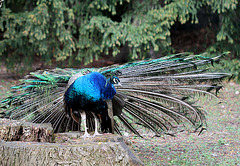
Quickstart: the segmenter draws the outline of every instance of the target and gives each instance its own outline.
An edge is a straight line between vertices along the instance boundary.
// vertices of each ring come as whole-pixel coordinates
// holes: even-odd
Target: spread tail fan
[[[224,78],[232,76],[228,73],[208,72],[207,67],[211,67],[214,63],[218,62],[224,54],[211,58],[205,56],[204,54],[200,55],[192,55],[189,53],[181,53],[172,55],[157,59],[140,61],[120,65],[116,65],[100,68],[74,69],[61,69],[41,70],[31,73],[21,80],[21,84],[12,88],[12,95],[1,102],[1,107],[5,108],[0,112],[0,116],[15,119],[25,120],[40,123],[50,122],[53,125],[55,132],[60,132],[72,130],[79,130],[79,126],[66,111],[66,107],[64,101],[64,95],[66,91],[74,82],[77,78],[92,72],[98,72],[102,74],[107,78],[115,76],[120,80],[121,86],[115,84],[116,94],[112,99],[114,130],[121,135],[125,131],[130,131],[139,136],[145,135],[143,128],[150,130],[156,135],[160,135],[180,126],[190,127],[196,130],[203,127],[206,121],[204,110],[194,104],[194,97],[202,94],[215,97],[218,91],[222,88],[221,82]],[[90,119],[88,123],[92,124],[91,115],[89,115]],[[90,126],[90,130],[94,128]]]

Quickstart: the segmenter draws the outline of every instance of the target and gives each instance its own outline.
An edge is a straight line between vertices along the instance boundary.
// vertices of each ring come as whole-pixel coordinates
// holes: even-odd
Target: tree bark
[[[7,141],[20,141],[31,142],[29,141],[38,142],[52,142],[53,140],[53,129],[50,123],[39,124],[35,123],[18,121],[17,120],[3,119],[0,118],[0,139]]]
[[[81,132],[55,133],[54,137],[56,139],[45,139],[46,135],[51,136],[48,124],[45,127],[38,124],[28,123],[22,123],[17,121],[13,121],[0,119],[0,165],[9,166],[39,165],[43,166],[68,165],[91,166],[89,165],[110,166],[127,166],[129,165],[138,166],[143,164],[131,151],[124,141],[122,137],[114,134],[105,134],[98,136],[85,139],[80,137],[84,134]],[[18,128],[26,129],[29,132],[21,132]],[[9,141],[16,139],[22,141]],[[29,140],[33,140],[36,142],[29,142]],[[48,140],[51,142],[42,142],[44,141]],[[25,128],[22,124],[26,124]],[[44,139],[40,139],[42,135]],[[41,127],[38,130],[37,127]]]

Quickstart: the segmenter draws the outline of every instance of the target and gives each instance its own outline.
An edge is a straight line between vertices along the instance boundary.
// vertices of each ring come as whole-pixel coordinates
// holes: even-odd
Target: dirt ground
[[[240,85],[233,82],[225,83],[225,88],[219,93],[219,99],[210,99],[207,97],[201,97],[198,103],[198,105],[202,106],[207,113],[207,123],[208,125],[207,130],[198,136],[198,133],[190,133],[186,131],[177,134],[176,137],[165,135],[159,138],[149,138],[143,139],[136,137],[131,137],[135,154],[147,165],[209,165],[221,165],[225,166],[236,165],[240,166]]]

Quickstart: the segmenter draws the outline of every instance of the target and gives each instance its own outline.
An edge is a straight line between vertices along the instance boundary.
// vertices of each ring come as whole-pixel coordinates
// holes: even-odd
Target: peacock
[[[141,137],[150,133],[159,136],[170,133],[170,131],[186,128],[201,132],[206,125],[205,111],[194,103],[199,95],[206,95],[216,97],[219,90],[222,88],[221,81],[232,76],[228,73],[218,72],[209,72],[210,67],[219,62],[222,57],[228,53],[224,53],[209,59],[206,53],[197,55],[185,52],[170,55],[156,59],[150,59],[99,68],[83,68],[85,69],[61,68],[39,70],[26,75],[19,85],[12,87],[10,96],[1,101],[1,106],[0,117],[29,121],[36,123],[51,123],[55,132],[80,131],[84,128],[84,138],[99,135],[100,133],[112,133],[123,134],[132,132],[134,134]],[[91,136],[89,132],[95,132]]]

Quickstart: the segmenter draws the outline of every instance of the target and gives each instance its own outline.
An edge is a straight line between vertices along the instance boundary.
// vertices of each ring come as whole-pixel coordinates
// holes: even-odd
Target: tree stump
[[[50,132],[52,131],[48,124],[41,124],[24,123],[16,121],[12,121],[4,119],[0,119],[0,165],[8,166],[17,165],[15,166],[30,165],[42,165],[40,166],[49,165],[77,165],[86,166],[91,165],[108,166],[112,165],[116,166],[135,165],[144,165],[131,151],[124,141],[122,137],[114,134],[105,134],[91,138],[83,139],[80,137],[84,134],[81,132],[76,132],[58,133],[54,135],[55,139],[45,139],[53,136]],[[26,127],[28,132],[23,132]],[[26,140],[22,139],[26,137]],[[17,141],[11,141],[13,140],[19,140]],[[29,140],[35,140],[30,142]]]
[[[0,118],[0,139],[7,141],[13,141],[38,142],[52,142],[53,140],[53,129],[50,123],[39,124],[28,122],[23,122],[15,120],[3,119]]]

